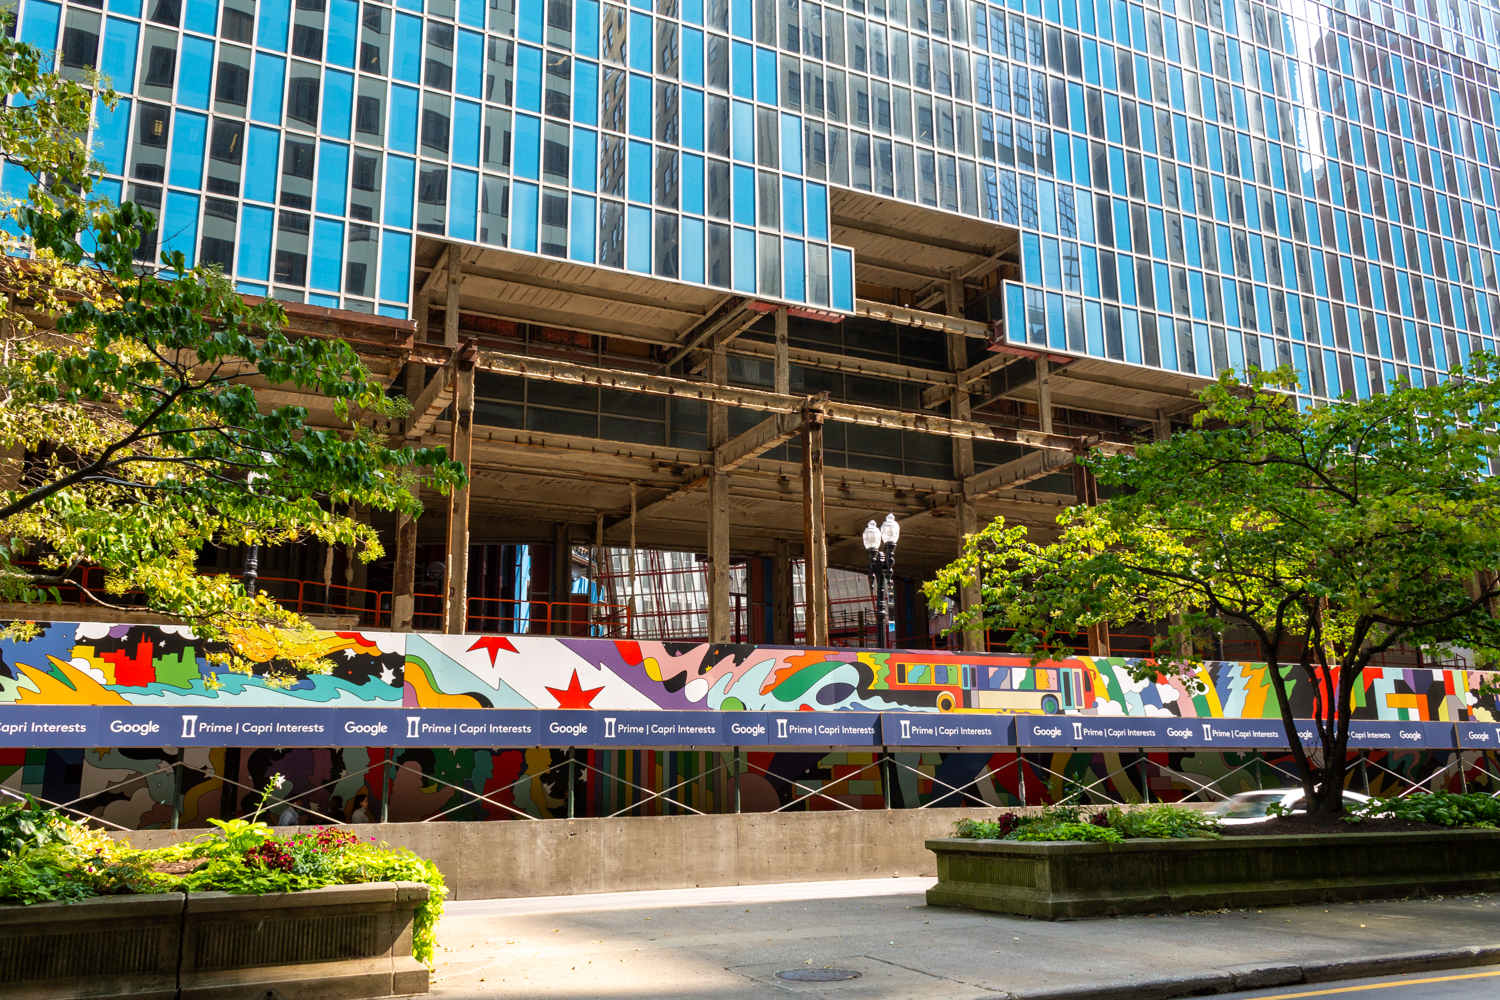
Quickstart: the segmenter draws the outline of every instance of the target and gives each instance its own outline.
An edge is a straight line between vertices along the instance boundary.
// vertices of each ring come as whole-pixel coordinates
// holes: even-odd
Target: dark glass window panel
[[[149,51],[145,84],[170,88],[173,84],[175,77],[175,61],[176,53],[173,49],[162,46],[153,46]]]
[[[231,271],[233,267],[234,251],[235,245],[234,241],[221,238],[204,236],[200,243],[200,263],[212,265],[217,264],[226,272]]]
[[[310,216],[296,212],[280,211],[278,215],[278,223],[277,227],[279,232],[301,235],[307,235],[310,231]]]
[[[168,109],[164,106],[149,104],[142,104],[138,120],[137,139],[140,144],[151,147],[166,148],[168,140]]]
[[[223,61],[217,67],[217,101],[244,107],[248,97],[249,67],[234,65]]]
[[[447,171],[444,167],[425,169],[420,172],[418,198],[421,203],[432,205],[446,205]]]
[[[315,147],[313,143],[288,139],[285,144],[284,160],[282,171],[284,175],[306,179],[313,178]]]
[[[180,0],[153,0],[149,20],[156,23],[177,27],[180,20]]]
[[[313,59],[321,59],[323,43],[323,29],[307,25],[294,25],[292,43],[292,55]]]
[[[237,122],[215,119],[210,146],[210,155],[212,159],[237,165],[241,163],[243,154],[243,125]]]
[[[368,268],[364,262],[349,261],[346,266],[345,285],[345,293],[357,295],[364,295]]]
[[[423,111],[422,122],[422,146],[438,151],[446,155],[449,149],[450,123],[449,117],[437,110],[428,109]]]
[[[452,71],[451,67],[437,60],[430,58],[425,62],[425,85],[439,89],[448,90],[452,88]]]
[[[237,202],[230,200],[210,197],[205,199],[205,217],[225,220],[231,222],[237,221],[238,211]]]
[[[161,205],[162,193],[160,188],[138,185],[131,185],[130,201],[159,218]],[[155,263],[157,259],[158,229],[154,226],[149,230],[145,230],[144,223],[138,229],[142,237],[133,255],[137,261]]]
[[[253,41],[254,21],[253,14],[243,11],[231,9],[225,9],[222,15],[220,33],[221,37],[227,40],[249,43]]]
[[[352,176],[352,185],[355,190],[368,191],[378,191],[379,171],[379,157],[355,153]]]
[[[356,131],[363,133],[379,135],[381,131],[381,102],[378,97],[370,96],[359,96],[356,102]]]
[[[275,267],[274,280],[279,283],[297,285],[305,285],[307,254],[283,250],[277,250],[275,257]]]
[[[291,80],[288,89],[287,114],[291,119],[311,125],[316,126],[318,119],[319,80],[315,78],[297,77]]]
[[[74,27],[69,27],[63,32],[61,59],[63,66],[75,68],[93,68],[97,57],[98,34]]]

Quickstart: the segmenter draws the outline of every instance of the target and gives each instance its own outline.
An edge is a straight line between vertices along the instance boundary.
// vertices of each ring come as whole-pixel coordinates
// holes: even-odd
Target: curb
[[[1210,970],[1196,974],[1149,979],[1120,980],[1069,987],[1006,992],[1010,1000],[1169,1000],[1189,996],[1202,996],[1291,985],[1326,983],[1411,973],[1500,965],[1500,946],[1477,946],[1294,965],[1239,966]]]

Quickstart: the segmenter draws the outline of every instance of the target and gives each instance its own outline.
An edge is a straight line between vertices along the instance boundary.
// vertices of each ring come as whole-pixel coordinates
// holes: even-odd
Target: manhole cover
[[[783,971],[775,973],[776,977],[785,980],[801,982],[829,982],[850,980],[860,978],[862,974],[853,970],[829,968],[819,969],[808,968]]]

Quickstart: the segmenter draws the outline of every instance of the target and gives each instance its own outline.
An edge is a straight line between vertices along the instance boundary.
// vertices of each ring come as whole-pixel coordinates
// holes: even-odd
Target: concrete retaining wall
[[[347,1000],[427,993],[429,970],[413,958],[413,910],[428,899],[428,886],[419,883],[387,882],[333,886],[308,892],[241,895],[217,892],[102,897],[67,904],[0,905],[0,992],[9,1000],[64,1000],[86,996],[98,1000],[243,1000],[248,997],[284,996]]]
[[[1500,830],[1456,829],[1413,832],[1240,836],[1218,840],[1129,840],[1119,844],[936,839],[926,845],[936,853],[939,883],[927,892],[927,903],[1053,919],[1068,919],[1110,915],[1337,902],[1500,890]]]
[[[412,823],[350,827],[362,835],[406,847],[436,862],[450,887],[449,899],[503,898],[639,890],[936,874],[935,858],[924,842],[948,835],[959,817],[993,817],[995,809],[832,811],[823,812],[454,823]],[[121,833],[137,847],[152,848],[206,833],[202,830]]]

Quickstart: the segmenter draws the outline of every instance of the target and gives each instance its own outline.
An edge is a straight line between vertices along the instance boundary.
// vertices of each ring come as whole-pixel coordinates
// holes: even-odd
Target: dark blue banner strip
[[[378,708],[63,706],[0,705],[0,746],[22,748],[240,746],[609,747],[778,747],[1127,748],[1277,749],[1288,745],[1281,720],[1017,715],[975,713],[761,712]],[[1350,749],[1451,749],[1500,748],[1500,723],[1351,721]],[[1302,743],[1316,746],[1318,734],[1311,722],[1298,722]]]

